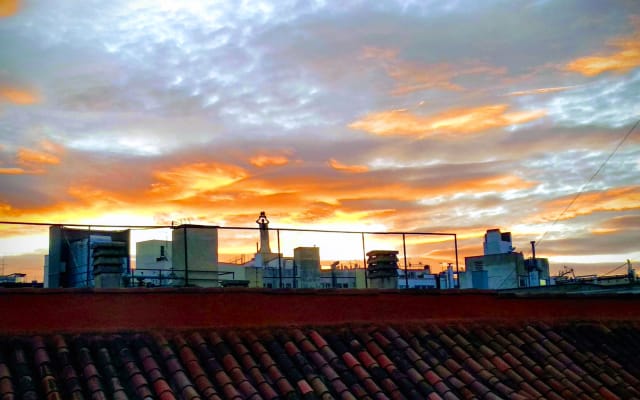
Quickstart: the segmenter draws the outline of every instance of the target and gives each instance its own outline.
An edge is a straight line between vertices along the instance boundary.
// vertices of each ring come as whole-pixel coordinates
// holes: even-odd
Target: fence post
[[[185,286],[189,286],[188,278],[189,280],[188,273],[188,254],[187,249],[188,251],[187,242],[187,227],[185,224],[183,227],[184,253],[185,273]]]
[[[91,225],[88,225],[87,236],[87,257],[86,264],[87,262],[86,274],[86,278],[85,287],[90,287],[90,281],[91,261]]]
[[[361,232],[362,240],[363,261],[363,262],[365,278],[365,288],[368,288],[368,269],[366,256],[365,241],[365,236],[364,232]]]
[[[280,229],[276,229],[277,235],[278,255],[279,280],[279,285],[282,290],[283,287],[283,275],[281,259],[280,238]]]
[[[405,233],[402,234],[403,247],[404,261],[405,281],[406,287],[404,288],[408,289],[409,287],[408,276],[407,263],[406,246]]]
[[[458,254],[458,249],[457,238],[457,234],[454,234],[455,257],[456,261],[456,269],[457,283],[456,285],[459,290],[460,287],[460,277],[459,273]]]

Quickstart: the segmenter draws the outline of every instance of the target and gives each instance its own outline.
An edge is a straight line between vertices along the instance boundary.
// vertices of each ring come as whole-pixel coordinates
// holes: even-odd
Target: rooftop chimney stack
[[[260,246],[259,253],[266,254],[270,254],[271,252],[269,241],[269,234],[268,227],[269,221],[266,216],[265,211],[261,211],[261,212],[256,222],[259,226],[260,232]]]
[[[398,289],[398,259],[397,255],[399,252],[395,250],[374,250],[366,253],[369,284],[371,288],[386,289]]]

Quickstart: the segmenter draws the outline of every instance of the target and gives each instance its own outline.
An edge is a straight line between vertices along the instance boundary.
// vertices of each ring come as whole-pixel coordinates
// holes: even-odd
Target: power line
[[[618,150],[631,134],[640,123],[640,119],[635,122],[635,123],[621,140],[586,183],[582,185],[582,186],[576,194],[571,201],[552,223],[550,228],[545,231],[536,241],[536,245],[540,246],[539,245],[549,231],[571,207],[573,205],[583,192],[583,191],[593,180],[601,171],[612,157],[616,154]]]
[[[610,271],[604,274],[605,276],[610,274],[623,267],[627,265],[626,261],[625,263],[623,263],[617,267],[616,267]]]

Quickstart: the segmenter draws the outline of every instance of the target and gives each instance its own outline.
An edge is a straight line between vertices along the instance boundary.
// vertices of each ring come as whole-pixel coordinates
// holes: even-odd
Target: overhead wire
[[[610,274],[627,265],[627,263],[626,262],[616,267],[610,271],[604,274],[605,276]]]
[[[622,145],[628,138],[640,123],[640,119],[638,119],[632,127],[628,131],[622,139],[621,139],[613,150],[601,164],[594,174],[590,177],[586,183],[581,186],[581,187],[569,203],[564,209],[558,216],[551,225],[536,241],[536,246],[538,246],[543,240],[547,234],[570,208],[571,208],[586,188],[595,178],[603,169],[609,161],[617,152]]]

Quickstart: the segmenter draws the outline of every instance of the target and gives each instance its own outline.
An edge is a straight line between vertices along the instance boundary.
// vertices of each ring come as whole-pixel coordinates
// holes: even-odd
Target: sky
[[[550,258],[553,272],[566,264],[580,273],[606,272],[630,259],[640,263],[640,128],[631,129],[640,118],[640,3],[634,0],[526,1],[189,1],[128,0],[122,1],[0,0],[0,221],[129,225],[168,225],[173,221],[253,228],[259,212],[265,210],[273,227],[367,231],[456,232],[461,256],[481,254],[484,232],[493,228],[512,232],[515,248],[530,257],[530,241],[537,240],[536,256]],[[46,254],[46,229],[3,224],[0,228],[0,254],[7,272],[27,271],[32,278],[41,278],[42,254]],[[414,256],[437,258],[437,253],[451,251],[432,248],[417,239],[410,244]]]

